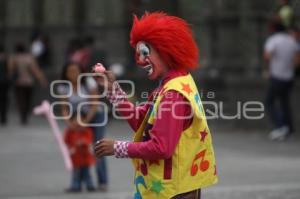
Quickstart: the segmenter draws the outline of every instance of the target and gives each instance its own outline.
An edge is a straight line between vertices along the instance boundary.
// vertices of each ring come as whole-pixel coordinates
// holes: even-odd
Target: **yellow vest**
[[[194,81],[191,75],[177,77],[167,82],[163,87],[162,91],[158,96],[153,106],[152,110],[150,110],[139,128],[135,134],[134,139],[135,142],[141,142],[147,131],[150,135],[152,130],[148,129],[155,123],[155,119],[159,113],[159,108],[160,102],[164,94],[170,90],[174,90],[182,94],[189,102],[192,108],[193,114],[193,120],[190,126],[182,133],[178,144],[173,155],[170,159],[153,161],[149,160],[133,159],[133,163],[135,168],[135,186],[136,190],[134,199],[169,199],[179,194],[199,189],[217,183],[218,179],[216,173],[216,166],[214,153],[212,143],[212,138],[207,123],[198,91]]]

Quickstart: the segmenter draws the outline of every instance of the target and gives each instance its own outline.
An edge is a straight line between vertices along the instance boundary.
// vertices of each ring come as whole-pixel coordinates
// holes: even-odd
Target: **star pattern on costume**
[[[159,160],[149,160],[149,166],[154,165],[158,165],[159,167],[160,163],[159,165]]]
[[[202,131],[200,131],[201,141],[204,142],[206,137],[208,134],[205,129]]]
[[[191,89],[189,84],[181,83],[182,87],[182,89],[180,90],[184,91],[189,95],[193,92],[192,89]]]
[[[154,181],[156,180],[152,181],[152,185],[150,189],[150,190],[154,192],[155,192],[158,196],[163,189],[164,191],[164,188],[160,180]]]

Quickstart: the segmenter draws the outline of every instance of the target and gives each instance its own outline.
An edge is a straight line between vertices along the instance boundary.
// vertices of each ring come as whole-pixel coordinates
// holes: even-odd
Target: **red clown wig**
[[[195,69],[198,65],[198,49],[195,41],[193,35],[192,31],[188,24],[182,19],[174,16],[170,16],[162,12],[155,12],[153,13],[145,13],[139,20],[136,15],[134,18],[133,25],[131,30],[130,37],[130,43],[133,48],[135,48],[138,42],[143,41],[151,45],[159,54],[162,59],[167,64],[169,68],[173,68],[177,69],[181,68],[188,69]]]

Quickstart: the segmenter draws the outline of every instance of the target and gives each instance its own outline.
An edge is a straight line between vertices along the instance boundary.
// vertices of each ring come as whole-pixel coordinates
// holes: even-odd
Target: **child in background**
[[[64,139],[69,150],[74,169],[72,173],[71,183],[70,188],[65,191],[70,192],[81,192],[81,184],[84,182],[88,191],[95,191],[95,190],[89,170],[90,167],[95,164],[96,160],[92,151],[93,141],[93,131],[89,128],[80,126],[77,119],[77,113],[74,113],[71,119],[71,123],[65,132]]]

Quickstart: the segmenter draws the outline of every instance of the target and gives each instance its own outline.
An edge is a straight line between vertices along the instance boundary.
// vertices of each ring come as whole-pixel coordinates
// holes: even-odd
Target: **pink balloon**
[[[65,165],[65,167],[68,171],[72,171],[73,170],[73,166],[68,149],[66,145],[62,136],[62,134],[54,117],[50,110],[51,108],[50,103],[46,100],[44,100],[40,106],[36,106],[33,111],[35,115],[44,115],[47,119],[52,129],[52,131],[58,143],[60,150],[62,154]]]

